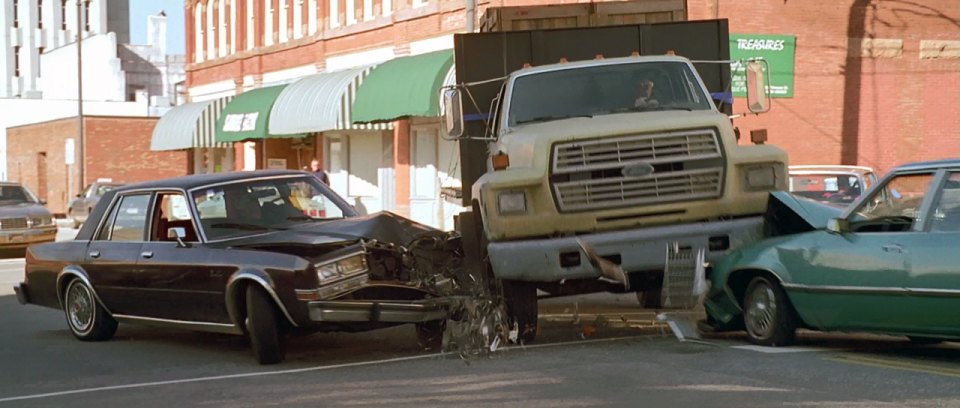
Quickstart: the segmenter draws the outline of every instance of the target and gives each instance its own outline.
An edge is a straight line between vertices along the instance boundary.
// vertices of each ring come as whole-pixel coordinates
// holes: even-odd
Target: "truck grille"
[[[23,229],[27,228],[28,224],[26,218],[4,218],[0,220],[0,229],[4,230],[15,229]]]
[[[722,191],[724,172],[724,160],[716,134],[712,129],[640,135],[559,144],[555,145],[551,179],[552,188],[561,212],[603,209],[659,203],[687,201],[719,197]],[[648,174],[631,174],[624,168],[647,167]]]

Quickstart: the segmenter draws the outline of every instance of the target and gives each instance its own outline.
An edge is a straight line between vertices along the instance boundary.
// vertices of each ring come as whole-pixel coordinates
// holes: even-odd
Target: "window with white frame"
[[[229,54],[233,54],[237,52],[238,32],[238,17],[238,9],[240,6],[240,0],[227,0],[227,4],[230,10],[229,12],[230,16],[229,23],[230,26],[229,31],[230,35],[228,40],[229,48]]]
[[[374,19],[373,6],[374,8],[373,0],[364,0],[363,11],[364,21],[368,21]]]
[[[249,50],[253,48],[255,44],[255,28],[257,22],[254,7],[254,0],[246,0],[246,49]]]
[[[346,24],[349,25],[357,23],[356,14],[356,4],[355,0],[346,0],[346,11],[345,9],[346,17]]]
[[[339,0],[328,0],[330,5],[329,10],[330,8],[330,15],[328,16],[329,20],[329,24],[330,28],[335,28],[340,26],[339,17]]]
[[[304,32],[303,27],[303,10],[304,0],[294,0],[293,21],[293,39],[301,38]]]
[[[391,15],[392,13],[392,0],[382,0],[381,6],[382,10],[382,15],[387,16]]]
[[[317,19],[318,18],[317,11],[317,0],[308,0],[308,11],[307,15],[308,21],[308,34],[312,35],[316,33],[318,28]]]
[[[293,0],[279,0],[279,16],[278,26],[279,42],[283,43],[287,41],[289,37],[288,22],[288,18],[290,3]]]
[[[429,0],[412,0],[412,6],[415,7],[419,7],[427,5],[429,2]]]
[[[207,45],[206,54],[206,58],[211,60],[216,58],[216,28],[214,22],[214,18],[216,10],[214,8],[215,0],[208,0],[205,8],[206,14],[206,47]]]
[[[204,38],[206,31],[204,21],[204,3],[197,3],[194,11],[195,15],[194,27],[195,29],[195,48],[194,50],[195,62],[202,62],[204,59]]]
[[[264,4],[264,14],[263,18],[264,24],[264,40],[263,42],[264,46],[269,46],[273,44],[273,35],[274,31],[273,24],[273,14],[274,12],[271,0],[263,0]]]
[[[227,55],[228,48],[227,47],[227,35],[228,33],[226,17],[226,7],[229,0],[218,0],[218,14],[217,12],[218,24],[217,30],[218,36],[218,56],[223,57]]]

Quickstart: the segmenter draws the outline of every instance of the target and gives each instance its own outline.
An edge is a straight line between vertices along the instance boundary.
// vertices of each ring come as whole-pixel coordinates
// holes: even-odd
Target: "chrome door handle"
[[[91,251],[89,254],[90,257],[93,258],[99,258],[100,256],[100,251]]]
[[[153,256],[154,255],[152,251],[145,251],[141,253],[141,256],[144,258],[152,258]]]
[[[885,252],[902,253],[904,252],[903,248],[901,245],[893,244],[889,244],[887,245],[883,245],[882,248]]]

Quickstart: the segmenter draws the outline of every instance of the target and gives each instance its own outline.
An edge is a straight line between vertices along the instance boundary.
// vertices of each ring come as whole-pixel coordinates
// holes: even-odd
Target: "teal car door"
[[[842,232],[818,231],[809,235],[809,247],[794,266],[790,261],[786,265],[794,281],[785,285],[792,294],[791,298],[804,320],[816,327],[827,330],[867,330],[880,331],[897,330],[910,324],[913,317],[906,288],[911,284],[912,254],[923,235],[921,212],[934,174],[929,172],[901,174],[890,179],[884,186],[873,191],[870,197],[860,202],[846,218],[850,225]]]

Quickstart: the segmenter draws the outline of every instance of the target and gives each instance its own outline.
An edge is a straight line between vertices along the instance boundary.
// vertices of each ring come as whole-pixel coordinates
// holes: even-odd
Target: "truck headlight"
[[[321,285],[326,284],[344,278],[350,277],[368,271],[368,266],[365,253],[360,253],[347,256],[328,263],[315,265],[318,277]]]
[[[506,191],[497,193],[498,213],[502,215],[517,214],[526,213],[526,201],[525,192],[521,191]]]
[[[772,190],[777,188],[778,182],[782,177],[783,172],[781,163],[765,163],[763,164],[751,165],[743,168],[744,180],[744,189],[747,191],[757,191]]]

